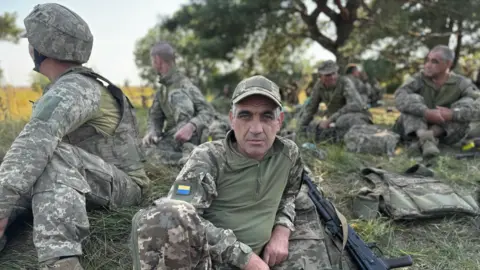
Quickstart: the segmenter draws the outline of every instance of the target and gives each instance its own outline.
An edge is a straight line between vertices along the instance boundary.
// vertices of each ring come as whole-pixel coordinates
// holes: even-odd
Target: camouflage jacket
[[[220,215],[239,227],[236,217],[239,209],[252,209],[252,211],[272,211],[267,214],[274,217],[273,225],[282,225],[294,232],[295,206],[295,200],[301,185],[301,175],[304,167],[299,153],[299,149],[293,141],[278,136],[269,152],[262,161],[255,161],[242,156],[231,150],[234,139],[233,131],[229,131],[225,140],[219,140],[202,144],[195,149],[177,177],[168,195],[168,198],[187,201],[195,207],[205,223],[207,238],[209,240],[210,254],[215,262],[221,264],[225,263],[243,268],[252,253],[252,248],[238,239],[232,228],[217,227],[206,216]],[[247,197],[239,198],[236,176],[242,185],[248,184],[250,189],[261,188],[263,190],[250,193]],[[271,193],[272,181],[281,182],[286,186],[279,192]],[[278,207],[271,201],[264,201],[264,197],[273,196],[279,199]],[[250,172],[257,170],[252,178],[243,176],[246,172]],[[225,209],[219,213],[211,213],[211,207],[215,209]],[[253,210],[250,201],[254,202]],[[224,208],[218,207],[220,203]],[[244,219],[244,223],[250,221]],[[269,228],[270,232],[274,228]]]
[[[17,195],[4,199],[9,201],[9,205],[15,205],[21,194],[28,194],[35,183],[45,169],[60,141],[80,128],[86,126],[101,107],[101,89],[102,85],[92,78],[67,70],[47,87],[40,99],[36,102],[29,121],[15,140],[6,154],[0,168],[0,178],[8,185],[16,190]],[[148,179],[143,171],[142,159],[139,146],[139,139],[135,125],[135,115],[129,111],[125,113],[125,121],[121,124],[112,140],[116,138],[121,146],[114,154],[125,155],[126,159],[134,157],[134,160],[129,160],[124,169],[128,171],[139,171],[143,177],[138,178],[140,185],[148,186]],[[97,142],[106,141],[103,137],[98,140],[86,150],[93,154],[98,155],[113,163],[112,153],[108,152],[114,146]],[[8,216],[10,213],[2,212],[0,217]],[[6,212],[11,207],[1,207]],[[117,134],[122,137],[119,141]]]
[[[370,99],[371,93],[371,89],[360,79],[352,75],[347,75],[347,76],[354,84],[355,88],[363,99],[363,101],[367,104],[368,104]]]
[[[363,112],[368,113],[366,104],[356,89],[354,84],[348,77],[342,76],[338,78],[337,85],[333,88],[327,89],[320,80],[317,81],[312,90],[310,102],[304,107],[304,111],[300,120],[300,126],[307,126],[313,118],[318,109],[319,103],[324,102],[327,106],[327,114],[330,122],[335,122],[338,117],[344,114],[352,112]]]
[[[395,100],[396,106],[400,112],[422,117],[427,109],[434,109],[439,106],[451,108],[452,104],[457,103],[453,112],[453,121],[460,122],[468,122],[480,119],[480,92],[470,80],[462,76],[452,72],[448,80],[438,89],[432,81],[419,72],[407,80],[395,93]]]
[[[195,125],[196,129],[199,133],[210,124],[213,118],[214,113],[213,108],[205,99],[203,95],[195,85],[185,76],[176,69],[172,68],[169,73],[159,80],[163,87],[156,92],[152,105],[149,111],[148,126],[148,131],[154,131],[159,135],[165,132],[173,134],[187,123],[191,123]]]

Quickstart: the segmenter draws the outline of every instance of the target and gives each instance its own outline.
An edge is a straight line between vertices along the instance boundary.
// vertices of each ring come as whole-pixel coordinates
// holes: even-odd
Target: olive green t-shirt
[[[280,201],[287,184],[290,171],[294,164],[284,152],[284,147],[281,143],[276,142],[262,161],[258,161],[244,157],[235,148],[234,144],[230,140],[225,147],[228,164],[217,180],[217,196],[208,209],[205,210],[203,217],[211,222],[217,227],[231,229],[239,240],[251,247],[254,252],[259,254],[265,244],[269,241]]]

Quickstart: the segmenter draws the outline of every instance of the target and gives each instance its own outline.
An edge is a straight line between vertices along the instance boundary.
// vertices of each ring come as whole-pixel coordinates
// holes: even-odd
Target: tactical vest
[[[89,77],[104,85],[102,81],[107,82],[107,89],[119,104],[121,115],[120,121],[113,136],[106,136],[96,131],[88,122],[63,137],[62,141],[73,145],[83,149],[88,152],[98,156],[108,163],[112,164],[126,173],[136,171],[143,168],[143,164],[145,157],[141,149],[141,144],[139,130],[134,108],[129,99],[123,94],[122,90],[100,75],[86,68],[81,67],[79,68],[74,68],[63,75],[75,73]],[[142,181],[139,185],[143,188],[149,184]]]
[[[365,180],[375,185],[373,189],[363,188],[355,198],[353,204],[354,213],[359,217],[364,218],[375,218],[379,212],[385,214],[394,220],[410,220],[422,218],[429,218],[442,217],[455,214],[472,215],[478,215],[480,212],[479,207],[473,196],[456,191],[448,185],[438,180],[433,178],[433,172],[422,165],[417,164],[409,169],[403,174],[392,173],[378,168],[366,168],[362,170],[362,174]]]

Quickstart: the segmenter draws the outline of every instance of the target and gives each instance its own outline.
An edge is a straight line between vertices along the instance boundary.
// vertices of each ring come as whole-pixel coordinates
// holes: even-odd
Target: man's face
[[[260,95],[253,95],[242,100],[236,104],[236,108],[235,115],[230,111],[230,122],[236,138],[238,146],[238,150],[247,157],[258,160],[262,159],[273,144],[275,137],[281,126],[284,118],[283,112],[280,113],[279,117],[275,118],[275,110],[278,106],[270,99]]]
[[[434,78],[447,72],[447,70],[450,66],[451,62],[443,60],[442,55],[442,53],[437,51],[431,51],[427,56],[424,63],[424,69],[423,74],[427,77]]]
[[[164,60],[163,62],[163,59],[157,55],[151,55],[151,64],[154,70],[160,75],[166,74],[168,71],[168,66]]]
[[[335,86],[338,78],[338,73],[336,72],[332,72],[334,73],[324,74],[320,74],[320,79],[324,85],[324,86],[328,88],[331,87]]]
[[[361,74],[359,70],[360,69],[355,68],[352,73],[353,76],[359,78],[360,78]]]

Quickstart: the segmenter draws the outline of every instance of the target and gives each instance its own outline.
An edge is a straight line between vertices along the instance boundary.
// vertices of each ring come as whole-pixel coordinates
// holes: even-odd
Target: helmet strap
[[[47,59],[47,57],[41,54],[40,54],[35,48],[33,52],[34,56],[34,61],[35,67],[33,69],[34,71],[39,72],[40,72],[40,66],[42,62],[46,59]]]

